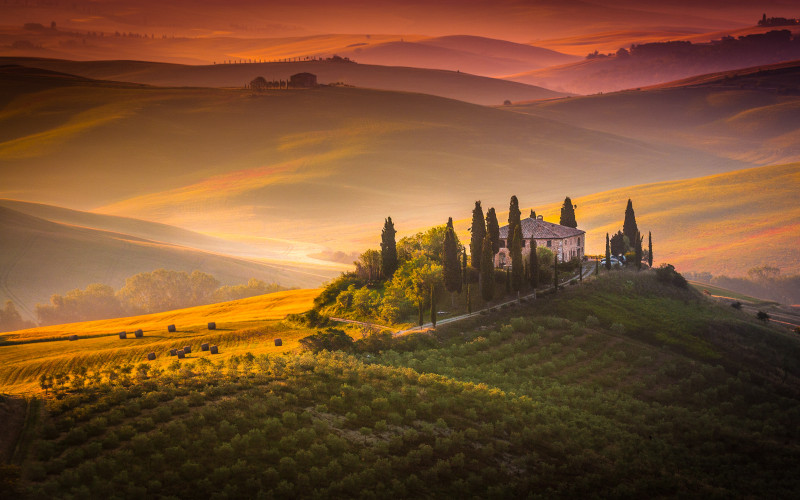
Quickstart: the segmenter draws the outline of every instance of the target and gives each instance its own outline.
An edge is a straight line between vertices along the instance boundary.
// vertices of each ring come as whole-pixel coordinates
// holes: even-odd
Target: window
[[[525,248],[526,244],[526,241],[523,239],[521,243],[521,247],[524,248]]]
[[[581,239],[579,236],[577,239],[577,244],[579,247],[581,243]]]
[[[499,243],[500,248],[506,248],[506,245],[505,240],[501,239],[500,238]]]
[[[552,245],[552,244],[551,240],[547,240],[546,246],[549,247],[553,246]]]

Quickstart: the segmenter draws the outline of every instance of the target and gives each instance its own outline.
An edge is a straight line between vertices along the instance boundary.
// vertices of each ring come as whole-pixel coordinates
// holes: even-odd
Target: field
[[[695,291],[659,284],[651,273],[613,272],[527,304],[438,329],[435,334],[385,339],[352,353],[285,353],[246,351],[257,346],[237,345],[238,356],[189,360],[173,366],[141,365],[133,371],[112,368],[98,378],[77,376],[58,398],[47,401],[47,412],[29,427],[8,477],[23,497],[101,496],[250,497],[346,496],[445,497],[468,494],[484,497],[565,496],[794,497],[799,490],[800,438],[793,423],[800,417],[800,339],[757,322],[752,315],[716,304]]]
[[[286,352],[298,348],[297,340],[309,332],[284,327],[280,322],[287,314],[303,312],[311,308],[313,299],[319,290],[293,290],[224,303],[134,317],[51,326],[0,334],[0,356],[4,361],[0,371],[0,386],[5,393],[38,393],[38,375],[46,373],[68,372],[82,365],[97,371],[109,366],[144,362],[149,351],[157,354],[156,366],[164,366],[175,359],[168,356],[169,349],[190,345],[193,351],[186,359],[206,358],[210,353],[200,351],[200,343],[220,344],[220,358],[225,359],[235,352],[274,353]],[[169,324],[176,324],[176,333],[166,332]],[[143,329],[143,338],[135,338],[133,331]],[[283,347],[274,346],[274,338],[282,338]],[[207,323],[216,322],[217,330],[207,330]],[[128,339],[119,339],[117,333],[127,331]],[[66,337],[77,334],[80,340],[68,341]]]

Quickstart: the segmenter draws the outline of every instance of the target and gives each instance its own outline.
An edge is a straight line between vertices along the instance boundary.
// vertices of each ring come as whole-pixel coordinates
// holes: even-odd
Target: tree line
[[[143,272],[127,278],[124,286],[116,291],[109,285],[97,283],[91,284],[84,289],[74,289],[63,295],[57,294],[51,295],[50,304],[36,304],[35,311],[40,325],[46,325],[120,317],[139,314],[145,314],[239,299],[289,289],[276,283],[269,284],[254,278],[249,280],[247,284],[228,286],[220,286],[220,282],[212,275],[196,270],[191,273],[162,269],[149,272]]]

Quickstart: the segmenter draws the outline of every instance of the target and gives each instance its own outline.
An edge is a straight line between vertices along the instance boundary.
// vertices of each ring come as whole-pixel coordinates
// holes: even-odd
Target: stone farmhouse
[[[521,225],[523,240],[523,246],[522,250],[524,260],[530,254],[531,240],[534,239],[537,247],[546,247],[554,253],[560,262],[568,261],[574,258],[583,258],[585,249],[585,231],[544,221],[541,215],[536,218],[529,217],[521,220]],[[504,268],[511,265],[509,226],[500,227],[500,249],[495,258],[495,267]]]

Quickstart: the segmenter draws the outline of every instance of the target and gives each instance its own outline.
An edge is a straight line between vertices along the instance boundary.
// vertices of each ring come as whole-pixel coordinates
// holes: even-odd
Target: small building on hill
[[[312,88],[318,86],[316,75],[306,72],[291,75],[290,79],[289,86],[295,88]]]
[[[585,231],[544,221],[541,215],[535,218],[531,217],[520,220],[523,239],[522,243],[523,259],[530,255],[531,241],[535,240],[537,247],[541,246],[549,249],[555,254],[560,262],[568,261],[574,258],[583,259],[585,251]],[[511,264],[509,226],[500,227],[500,249],[495,258],[495,267],[504,268]]]

